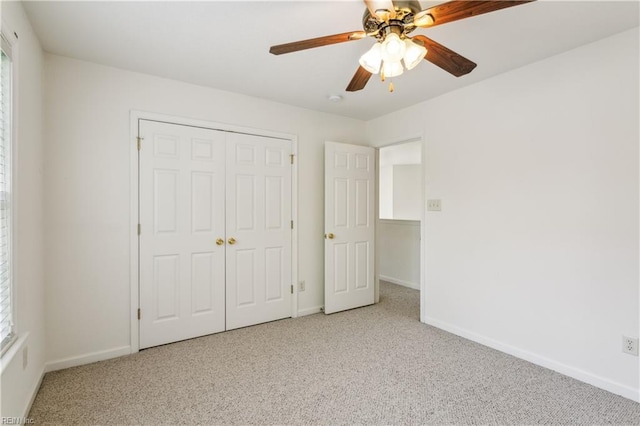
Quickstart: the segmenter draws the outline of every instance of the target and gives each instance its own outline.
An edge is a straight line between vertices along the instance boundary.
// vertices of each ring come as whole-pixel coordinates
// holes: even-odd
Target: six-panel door
[[[226,196],[227,243],[233,237],[234,244],[227,245],[227,291],[226,296],[227,330],[291,316],[291,286],[292,282],[291,265],[291,141],[234,133],[227,135],[227,189]]]
[[[325,314],[360,307],[374,303],[374,240],[375,234],[374,209],[375,161],[375,149],[368,147],[330,142],[325,142]]]
[[[139,159],[139,211],[142,228],[140,236],[140,349],[291,316],[291,186],[290,141],[257,136],[245,135],[146,120],[140,120],[139,133],[143,139]]]
[[[141,227],[140,242],[140,306],[142,314],[140,322],[140,349],[225,330],[225,245],[216,245],[216,239],[225,239],[225,133],[210,130],[142,120],[139,127],[143,146],[139,156],[140,162],[139,172],[140,194],[139,210]]]

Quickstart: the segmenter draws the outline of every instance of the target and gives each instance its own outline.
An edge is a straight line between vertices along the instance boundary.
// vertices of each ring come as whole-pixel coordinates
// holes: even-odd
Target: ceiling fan
[[[405,68],[409,70],[418,65],[423,58],[457,77],[470,73],[477,64],[423,35],[408,36],[417,28],[427,28],[531,2],[536,0],[461,1],[451,1],[423,10],[418,1],[363,0],[367,7],[363,17],[363,31],[354,31],[272,46],[269,51],[276,55],[371,37],[378,39],[373,47],[359,59],[360,65],[346,90],[352,92],[363,89],[372,75],[380,73],[382,81],[402,74]],[[388,90],[393,91],[393,82]]]

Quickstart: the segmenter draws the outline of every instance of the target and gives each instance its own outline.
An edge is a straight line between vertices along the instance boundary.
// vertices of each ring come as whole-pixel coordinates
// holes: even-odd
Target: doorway
[[[422,246],[423,186],[422,141],[418,140],[406,141],[379,148],[378,195],[379,204],[377,248],[378,252],[378,275],[380,280],[419,290],[422,277]]]

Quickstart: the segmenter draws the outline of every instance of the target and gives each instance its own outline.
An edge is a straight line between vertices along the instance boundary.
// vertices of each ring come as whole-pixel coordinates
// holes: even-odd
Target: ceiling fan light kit
[[[373,74],[377,74],[380,70],[382,62],[382,44],[378,42],[373,45],[373,47],[359,58],[359,64],[369,72]]]
[[[378,40],[359,60],[359,67],[346,90],[353,92],[364,88],[372,74],[381,74],[381,80],[402,75],[405,70],[412,70],[424,59],[457,77],[468,74],[476,67],[475,63],[440,44],[422,35],[411,37],[407,35],[418,28],[427,28],[531,2],[536,0],[455,1],[451,1],[423,10],[418,1],[364,0],[366,8],[363,18],[363,31],[356,31],[294,42],[270,47],[270,52],[277,55],[312,48],[372,37]],[[388,91],[393,92],[393,82]]]
[[[416,67],[427,54],[427,50],[424,46],[413,41],[407,37],[401,40],[397,32],[389,31],[382,41],[376,42],[359,60],[360,65],[367,71],[373,74],[381,73],[383,82],[386,77],[392,78],[401,75],[405,70],[410,70]],[[392,91],[391,85],[389,90]]]
[[[403,74],[404,70],[402,65],[399,61],[397,62],[384,62],[383,65],[381,74],[382,82],[386,78],[391,78],[399,76]]]
[[[405,50],[405,45],[400,38],[396,33],[389,33],[382,42],[382,57],[384,61],[389,62],[399,62],[403,58]]]
[[[403,59],[404,64],[407,70],[410,70],[416,67],[427,54],[428,52],[424,46],[419,44],[415,42],[411,39],[407,38],[405,41],[406,48],[405,53]]]

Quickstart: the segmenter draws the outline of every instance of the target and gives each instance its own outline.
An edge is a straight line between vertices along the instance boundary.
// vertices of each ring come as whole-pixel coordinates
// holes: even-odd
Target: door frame
[[[380,222],[379,213],[379,152],[381,148],[413,142],[421,141],[421,171],[420,194],[422,209],[421,207],[420,232],[420,280],[419,284],[420,292],[420,322],[426,323],[426,245],[426,223],[427,217],[425,184],[426,178],[426,163],[427,145],[426,140],[423,134],[419,134],[412,137],[409,137],[398,140],[387,141],[376,145],[376,179],[375,200],[376,228]],[[375,263],[375,303],[379,303],[379,250],[376,250]],[[378,245],[379,233],[376,231],[376,248]]]
[[[139,352],[139,323],[137,315],[139,304],[139,239],[137,234],[139,219],[139,164],[137,144],[138,129],[140,120],[147,120],[228,132],[247,134],[290,141],[292,145],[292,153],[295,159],[292,166],[291,201],[291,215],[294,225],[292,232],[291,252],[292,280],[293,292],[291,300],[291,317],[295,319],[298,315],[298,286],[294,284],[298,283],[298,181],[297,140],[297,135],[221,123],[137,110],[130,110],[130,206],[131,211],[130,222],[130,343],[131,354]]]

